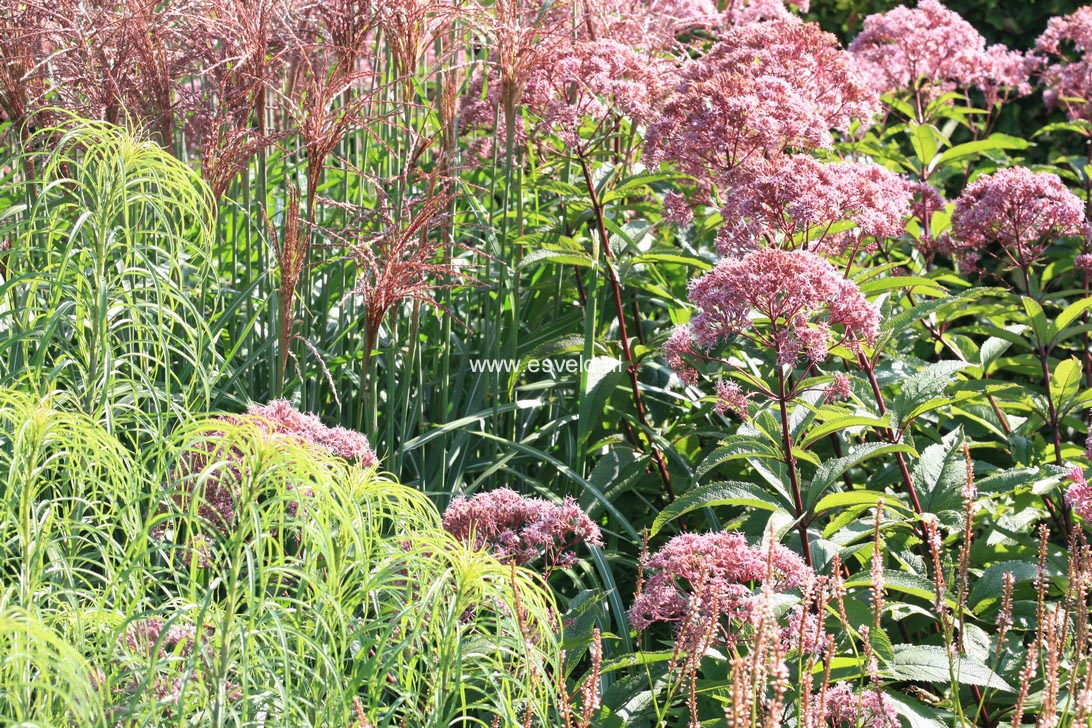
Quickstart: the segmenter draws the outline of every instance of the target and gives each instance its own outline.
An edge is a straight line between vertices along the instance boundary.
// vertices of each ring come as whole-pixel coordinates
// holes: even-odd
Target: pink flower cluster
[[[198,515],[206,525],[225,534],[234,526],[243,476],[243,452],[237,447],[224,445],[220,440],[225,433],[212,431],[202,440],[181,453],[179,465],[172,471],[170,487],[179,490],[171,498],[180,510],[188,510],[194,497],[199,496],[196,506]],[[317,416],[298,412],[287,400],[276,400],[265,405],[252,405],[244,415],[225,415],[218,420],[231,425],[247,425],[264,437],[289,440],[365,466],[375,466],[378,461],[366,437],[347,428],[325,426]],[[199,565],[205,567],[212,565],[208,540],[200,534],[195,534],[190,545],[197,552]],[[165,522],[156,528],[155,535],[161,537],[168,526]],[[303,488],[298,492],[305,497],[310,490]],[[292,503],[288,509],[294,514],[297,510]]]
[[[1054,58],[1054,62],[1046,68],[1043,75],[1048,88],[1044,97],[1049,105],[1063,105],[1071,119],[1092,121],[1092,64],[1087,56],[1092,49],[1092,6],[1084,6],[1068,16],[1052,18],[1043,34],[1038,39],[1036,45],[1037,50]]]
[[[746,623],[750,615],[755,613],[762,596],[753,591],[749,584],[761,585],[765,591],[781,592],[808,587],[815,582],[815,574],[796,553],[778,544],[768,548],[750,546],[740,533],[716,532],[700,534],[685,534],[672,538],[643,565],[652,572],[630,610],[629,617],[635,628],[642,630],[657,622],[674,623],[681,629],[677,637],[681,649],[690,651],[707,639],[710,622],[725,617]],[[795,624],[799,633],[800,618],[797,614]],[[792,625],[783,635],[788,639]],[[730,640],[730,635],[722,635],[725,640]]]
[[[689,297],[698,310],[688,329],[698,347],[709,349],[741,333],[775,351],[780,365],[795,364],[802,355],[813,363],[825,360],[831,348],[841,343],[857,348],[862,342],[872,342],[878,334],[880,315],[876,306],[869,302],[853,282],[844,278],[835,267],[814,253],[767,248],[756,251],[736,260],[723,260],[711,271],[691,283]],[[687,346],[680,337],[671,339],[674,347]],[[669,348],[668,355],[687,353]],[[755,320],[756,315],[767,320],[762,325]]]
[[[541,119],[541,126],[546,129],[557,129],[562,142],[574,146],[580,142],[579,130],[586,120],[600,122],[613,112],[638,122],[644,122],[650,117],[655,104],[662,95],[663,63],[652,57],[640,54],[632,48],[612,40],[597,40],[577,43],[561,50],[530,72],[524,88],[524,101]]]
[[[477,548],[488,548],[499,560],[524,565],[541,558],[547,570],[572,565],[576,560],[575,548],[581,544],[602,546],[601,530],[571,497],[558,504],[535,498],[528,498],[508,488],[501,488],[467,498],[462,496],[454,499],[444,513],[443,527],[456,538]]]
[[[830,688],[826,694],[826,718],[834,728],[899,728],[900,724],[895,704],[883,693],[875,689],[868,689],[857,694],[848,683],[838,683]]]
[[[1092,523],[1092,488],[1086,478],[1082,469],[1074,467],[1068,472],[1067,476],[1071,483],[1066,493],[1065,498],[1066,503],[1089,523]]]
[[[722,213],[725,223],[718,232],[717,245],[721,255],[738,256],[762,246],[815,249],[835,255],[865,238],[874,239],[897,237],[903,232],[905,220],[910,210],[911,189],[903,178],[874,163],[841,162],[825,164],[808,155],[789,155],[782,160],[745,173],[732,175],[732,183],[725,195]]]
[[[727,380],[719,380],[716,385],[716,401],[715,408],[716,412],[723,415],[730,411],[734,412],[744,419],[749,417],[748,403],[752,394],[743,392],[742,388],[737,383]]]
[[[846,400],[851,396],[851,382],[849,378],[846,374],[840,372],[834,374],[832,383],[828,386],[824,392],[824,403]]]
[[[327,427],[314,414],[300,413],[288,400],[274,400],[266,405],[255,405],[249,408],[243,419],[256,424],[269,435],[286,437],[321,449],[337,457],[355,462],[364,467],[378,465],[378,460],[365,435],[340,426]]]
[[[1083,203],[1054,174],[1036,173],[1024,167],[1011,167],[980,177],[967,187],[957,200],[952,218],[952,250],[967,268],[973,268],[983,252],[1008,260],[1013,265],[1025,271],[1060,237],[1085,233],[1086,225]]]
[[[983,36],[960,16],[936,0],[920,0],[916,8],[900,6],[882,14],[871,15],[866,18],[861,33],[849,44],[849,51],[854,54],[874,89],[880,92],[929,89],[926,100],[947,91],[977,87],[984,93],[990,106],[999,101],[1006,90],[1024,94],[1030,93],[1030,77],[1037,65],[1037,59],[998,45],[987,47]]]
[[[793,149],[805,150],[831,146],[833,139],[831,129],[845,131],[853,119],[870,119],[878,110],[877,99],[858,72],[851,57],[838,44],[837,39],[815,25],[782,20],[748,24],[730,28],[706,54],[682,66],[678,86],[646,133],[646,154],[651,161],[669,160],[705,185],[718,184],[726,173],[744,164],[754,164]]]
[[[731,26],[771,20],[800,21],[787,9],[785,0],[730,0],[726,3],[719,3],[715,0],[643,0],[636,2],[629,0],[600,0],[586,5],[585,12],[590,15],[589,24],[595,37],[610,37],[638,49],[650,51],[681,50],[683,36],[690,35],[700,37],[702,33],[717,33]],[[794,3],[801,12],[807,12],[809,5],[807,0]]]
[[[157,618],[149,618],[133,622],[126,629],[121,639],[130,652],[149,658],[154,654],[160,657],[166,657],[178,649],[183,656],[191,653],[197,638],[197,630],[191,625],[173,623],[168,627],[164,620]]]

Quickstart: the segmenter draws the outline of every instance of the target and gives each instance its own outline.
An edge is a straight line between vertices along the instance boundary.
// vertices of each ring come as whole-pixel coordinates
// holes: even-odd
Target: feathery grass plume
[[[302,64],[308,68],[300,91],[301,108],[293,113],[297,114],[299,133],[304,145],[307,168],[307,187],[306,208],[309,220],[315,220],[314,206],[316,195],[321,185],[328,157],[353,129],[366,128],[365,109],[375,101],[371,95],[361,92],[361,82],[373,72],[341,73],[327,70],[324,64],[316,67],[311,65],[314,59],[309,59]]]
[[[599,528],[572,498],[566,498],[560,505],[538,498],[528,498],[508,488],[500,488],[470,497],[460,496],[453,500],[444,513],[443,527],[457,539],[478,549],[487,548],[499,561],[525,565],[541,561],[547,574],[558,568],[570,566],[577,561],[576,549],[579,545],[602,546],[602,538]]]
[[[832,130],[847,131],[852,119],[869,120],[878,110],[877,98],[860,76],[851,56],[838,46],[837,40],[814,24],[785,21],[771,21],[734,27],[725,32],[707,54],[683,64],[675,92],[666,102],[659,117],[649,125],[646,137],[646,156],[653,162],[670,161],[706,188],[723,182],[724,175],[743,165],[757,164],[789,150],[805,150],[829,147],[833,142]]]
[[[299,39],[292,30],[291,6],[277,0],[202,0],[190,17],[191,41],[200,70],[196,77],[179,90],[181,107],[187,118],[186,139],[200,151],[202,173],[218,201],[222,198],[234,178],[245,169],[253,156],[287,135],[288,129],[269,130],[266,123],[268,91],[274,88],[287,60],[298,50]]]
[[[381,199],[373,209],[327,200],[322,201],[348,214],[351,227],[338,230],[326,230],[339,244],[345,246],[355,263],[358,278],[352,294],[362,297],[364,312],[365,355],[364,370],[368,377],[372,353],[377,345],[381,328],[389,312],[407,301],[423,303],[442,310],[443,306],[435,299],[434,290],[469,279],[466,275],[453,267],[445,253],[449,251],[450,239],[436,232],[442,230],[454,194],[443,180],[430,179],[424,196],[404,195],[394,199],[385,192],[386,186],[378,183],[375,188]]]
[[[32,26],[22,32],[41,36],[34,72],[49,86],[50,101],[85,117],[117,124],[138,124],[147,127],[162,146],[169,147],[173,140],[176,105],[175,89],[191,69],[191,47],[185,27],[191,4],[185,0],[172,0],[165,3],[151,4],[133,0],[111,0],[94,4],[63,0],[59,3],[36,2]]]
[[[1087,234],[1088,228],[1083,202],[1065,186],[1055,174],[1033,172],[1025,167],[1011,167],[978,178],[968,186],[956,201],[952,219],[952,233],[949,241],[951,250],[963,267],[975,271],[983,255],[989,255],[1020,271],[1026,287],[1031,268],[1049,247],[1063,237]]]
[[[287,371],[287,365],[294,333],[295,323],[294,309],[296,301],[296,290],[308,258],[309,240],[309,231],[301,229],[301,215],[299,191],[294,185],[288,184],[286,204],[283,215],[283,235],[278,235],[270,219],[266,217],[268,235],[275,248],[279,272],[280,340],[280,355],[282,383]]]
[[[406,0],[396,3],[380,2],[376,4],[376,20],[389,46],[397,71],[405,89],[404,102],[412,98],[414,81],[422,55],[447,25],[451,16],[459,11],[457,5],[446,0]]]
[[[47,14],[35,4],[24,4],[16,8],[6,8],[0,19],[0,120],[6,120],[22,131],[26,120],[33,113],[41,108],[48,90],[46,79],[40,60],[47,55],[48,44],[45,31]]]
[[[760,247],[800,248],[832,256],[884,239],[899,237],[904,230],[905,221],[910,211],[910,187],[903,178],[874,163],[846,162],[824,163],[808,155],[791,155],[732,174],[723,194],[722,216],[725,222],[717,232],[717,249],[723,256],[738,257]]]
[[[466,9],[469,24],[488,39],[490,51],[476,81],[470,86],[461,115],[466,122],[477,122],[482,128],[491,128],[498,115],[504,122],[504,134],[498,134],[507,148],[518,142],[519,124],[517,110],[529,77],[538,67],[549,60],[560,45],[565,44],[570,36],[571,19],[566,13],[542,12],[537,3],[527,3],[520,0],[497,0],[489,3],[476,0]]]

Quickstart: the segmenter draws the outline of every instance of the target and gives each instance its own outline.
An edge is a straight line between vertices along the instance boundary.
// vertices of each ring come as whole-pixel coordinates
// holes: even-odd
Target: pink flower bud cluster
[[[867,689],[859,693],[855,692],[848,683],[837,683],[826,692],[826,717],[830,724],[836,728],[899,728],[900,724],[895,704],[883,693],[875,689]]]
[[[815,583],[815,574],[796,553],[783,546],[751,547],[741,534],[725,532],[677,535],[648,559],[645,568],[652,572],[629,612],[630,621],[640,631],[657,622],[673,623],[681,629],[677,637],[680,649],[688,651],[708,641],[710,620],[718,621],[723,617],[742,623],[752,623],[750,618],[762,601],[762,591],[783,592],[807,587]],[[793,631],[800,632],[800,617],[798,614],[783,636]],[[725,634],[721,637],[726,642],[731,640],[731,635]],[[763,588],[755,591],[748,585],[757,585]]]
[[[1092,121],[1092,63],[1087,55],[1092,49],[1092,6],[1084,6],[1068,16],[1052,18],[1043,34],[1037,40],[1036,49],[1055,60],[1044,71],[1043,75],[1046,86],[1045,99],[1049,106],[1063,105],[1070,119]]]
[[[824,392],[824,403],[828,403],[836,401],[842,401],[848,399],[851,394],[851,382],[849,378],[846,374],[840,372],[834,374],[832,383],[827,388]]]
[[[856,348],[862,343],[874,341],[879,331],[880,314],[876,306],[869,302],[854,282],[845,279],[835,267],[814,253],[767,248],[750,253],[740,259],[721,261],[714,269],[691,283],[689,299],[698,309],[688,328],[695,344],[704,349],[710,349],[742,334],[775,351],[779,365],[794,365],[802,355],[812,362],[824,361],[832,348],[840,343]],[[685,352],[669,350],[669,354],[680,355]],[[676,347],[684,344],[673,339]]]
[[[1014,266],[1026,270],[1060,237],[1083,234],[1087,228],[1083,203],[1054,174],[1036,173],[1024,167],[1011,167],[980,177],[967,187],[957,200],[952,218],[952,250],[956,256],[976,260],[974,256],[986,253],[1008,260]]]
[[[735,382],[727,380],[719,380],[716,385],[716,401],[715,408],[716,412],[723,415],[730,411],[734,412],[744,419],[749,418],[748,403],[752,394],[743,392],[742,388]]]
[[[1037,65],[1037,59],[998,45],[987,47],[984,37],[963,18],[936,0],[920,0],[916,8],[900,6],[882,14],[870,15],[865,19],[861,33],[848,45],[873,88],[880,92],[928,89],[927,99],[958,89],[980,88],[990,106],[1000,100],[1007,90],[1022,94],[1030,93],[1030,77]]]
[[[488,548],[499,560],[525,565],[541,558],[547,570],[572,565],[576,560],[575,548],[581,544],[602,546],[601,530],[571,497],[558,504],[535,498],[528,498],[508,488],[501,488],[468,498],[462,496],[455,498],[444,512],[443,527],[457,539],[478,548]]]
[[[870,119],[878,110],[877,99],[859,73],[850,55],[840,47],[835,37],[815,25],[782,20],[748,24],[730,28],[706,54],[683,65],[678,86],[646,133],[646,154],[650,161],[670,160],[705,186],[720,183],[726,173],[742,165],[758,163],[792,149],[805,150],[828,147],[833,143],[832,130],[846,131],[853,119]]]
[[[892,238],[901,235],[910,210],[911,188],[903,178],[874,163],[843,162],[826,164],[808,155],[790,155],[779,161],[732,177],[733,183],[725,194],[722,213],[725,223],[718,232],[717,245],[722,256],[739,256],[760,247],[804,248],[835,255],[864,239]]]

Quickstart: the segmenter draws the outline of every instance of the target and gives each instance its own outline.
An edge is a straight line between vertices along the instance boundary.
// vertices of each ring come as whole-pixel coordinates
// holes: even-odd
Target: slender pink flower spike
[[[956,203],[952,219],[952,248],[955,255],[974,262],[984,253],[1008,260],[1014,266],[1026,272],[1048,247],[1062,237],[1085,233],[1086,227],[1083,202],[1067,188],[1056,175],[1033,172],[1023,167],[1012,167],[981,177],[967,187]]]
[[[722,256],[738,256],[760,247],[805,248],[833,256],[864,242],[901,236],[910,210],[912,188],[903,178],[874,163],[837,162],[823,163],[808,155],[792,155],[765,168],[731,175],[732,184],[725,191],[722,217],[726,221],[718,232],[717,245]]]
[[[690,325],[690,332],[696,345],[708,350],[741,334],[775,351],[779,365],[795,364],[802,355],[812,362],[824,361],[832,348],[841,343],[857,349],[862,343],[872,343],[878,334],[880,315],[878,309],[866,299],[854,282],[846,279],[835,267],[814,253],[767,248],[750,253],[739,260],[722,260],[714,269],[691,283],[689,298],[698,310]]]
[[[770,21],[734,27],[727,31],[706,55],[686,63],[680,71],[680,82],[646,135],[646,153],[650,161],[670,160],[705,186],[719,184],[726,173],[742,165],[758,163],[791,149],[806,150],[830,146],[833,142],[832,130],[846,131],[853,119],[869,120],[878,110],[878,100],[858,71],[851,57],[838,44],[836,38],[813,24],[785,21]]]

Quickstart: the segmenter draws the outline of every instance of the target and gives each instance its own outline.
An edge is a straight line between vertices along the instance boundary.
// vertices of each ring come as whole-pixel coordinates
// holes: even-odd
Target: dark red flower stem
[[[639,362],[635,361],[630,344],[621,287],[614,266],[614,261],[606,228],[604,214],[587,161],[583,154],[578,153],[578,158],[586,185],[594,215],[601,244],[606,260],[605,268],[612,291],[612,295],[619,328],[620,345],[627,365],[627,373],[630,380],[636,414],[639,422],[645,430],[649,451],[662,480],[665,494],[669,501],[673,501],[675,496],[667,466],[666,460],[651,436],[646,410],[638,379]]]
[[[792,395],[786,391],[786,382],[783,368],[779,365],[777,369],[779,386],[777,398],[780,414],[782,433],[782,441],[785,463],[788,470],[794,503],[795,513],[797,521],[797,529],[801,539],[804,559],[809,568],[813,566],[808,533],[808,525],[807,520],[804,516],[804,504],[795,457],[793,453],[793,440],[790,429],[787,405],[788,400]]]

